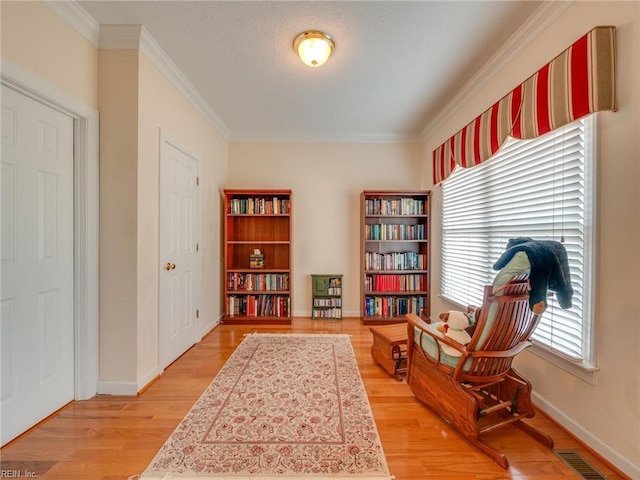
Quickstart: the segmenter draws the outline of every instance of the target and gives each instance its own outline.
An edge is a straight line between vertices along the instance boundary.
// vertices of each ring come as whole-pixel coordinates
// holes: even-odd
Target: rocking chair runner
[[[407,382],[414,394],[453,426],[474,445],[487,454],[504,469],[508,468],[508,461],[505,455],[483,442],[482,434],[508,424],[513,424],[548,447],[554,447],[550,437],[521,420],[536,415],[531,398],[532,384],[512,368],[513,358],[530,345],[529,339],[541,318],[529,309],[529,261],[524,253],[518,253],[497,275],[492,285],[485,287],[483,302],[471,341],[464,347],[438,331],[435,324],[428,324],[416,315],[408,313],[408,357]],[[440,347],[445,344],[460,352],[460,357],[447,355]]]

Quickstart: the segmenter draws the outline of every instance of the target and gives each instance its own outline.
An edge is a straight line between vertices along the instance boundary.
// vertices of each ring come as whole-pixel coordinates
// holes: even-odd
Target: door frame
[[[57,88],[25,71],[18,66],[2,58],[0,74],[0,81],[3,85],[74,118],[74,170],[73,174],[74,246],[74,395],[76,400],[83,400],[93,397],[97,392],[99,368],[99,280],[98,276],[99,242],[99,114],[96,110]]]
[[[164,155],[165,143],[172,146],[194,160],[196,164],[196,175],[200,178],[201,164],[201,158],[193,154],[164,129],[160,127],[159,144],[158,183],[158,270],[159,274],[158,281],[158,365],[162,372],[168,365],[166,344],[167,340],[163,330],[162,320],[166,317],[162,300],[164,277],[162,270],[166,245],[162,233],[163,181],[164,163],[166,159]],[[194,306],[197,310],[201,310],[202,300],[201,274],[202,268],[202,256],[197,254],[197,276],[193,290],[194,294]],[[195,228],[195,235],[196,241],[201,249],[201,230],[202,226],[201,209],[201,190],[199,186],[196,188],[195,209],[194,215],[197,220]],[[201,332],[200,319],[197,317],[193,343],[197,343],[202,339]]]

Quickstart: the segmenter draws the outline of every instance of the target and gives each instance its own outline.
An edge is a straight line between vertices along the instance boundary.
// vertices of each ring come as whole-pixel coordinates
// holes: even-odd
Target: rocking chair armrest
[[[412,324],[416,327],[421,328],[419,329],[424,330],[428,329],[430,324],[417,315],[413,313],[407,313],[405,316],[410,324]]]

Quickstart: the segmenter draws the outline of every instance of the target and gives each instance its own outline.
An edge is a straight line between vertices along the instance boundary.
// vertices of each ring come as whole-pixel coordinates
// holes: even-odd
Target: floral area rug
[[[349,337],[345,335],[254,334],[246,336],[212,382],[169,438],[140,478],[145,479],[191,478],[233,479],[251,477],[262,479],[290,478],[311,479],[391,479],[369,403],[359,372]]]

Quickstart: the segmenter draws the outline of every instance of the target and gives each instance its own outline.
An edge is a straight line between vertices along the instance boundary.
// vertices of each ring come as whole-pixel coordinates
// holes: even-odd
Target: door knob
[[[164,267],[166,271],[172,270],[176,268],[175,264],[168,262],[167,262]]]

